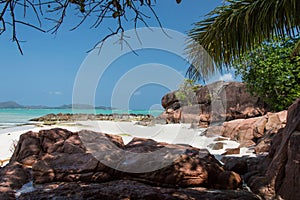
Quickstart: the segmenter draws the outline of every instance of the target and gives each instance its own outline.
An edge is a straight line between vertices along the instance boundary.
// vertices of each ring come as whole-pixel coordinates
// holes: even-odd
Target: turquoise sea
[[[83,110],[61,109],[0,109],[0,129],[16,126],[28,123],[30,119],[46,115],[52,113],[56,114],[61,113],[73,113],[94,114],[108,114],[117,113],[122,114],[120,113],[145,114],[149,114],[155,116],[161,115],[160,114],[164,111],[160,110],[131,110],[127,111],[121,110],[107,110],[99,109],[91,110],[93,109]]]

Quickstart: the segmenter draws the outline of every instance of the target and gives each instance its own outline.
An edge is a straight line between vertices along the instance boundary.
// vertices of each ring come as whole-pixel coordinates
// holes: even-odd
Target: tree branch
[[[41,28],[43,23],[42,19],[54,22],[53,26],[46,31],[55,34],[58,32],[65,19],[68,9],[75,5],[75,9],[69,11],[71,14],[81,18],[78,23],[71,30],[77,29],[87,21],[87,19],[95,19],[90,27],[91,28],[99,28],[105,18],[115,19],[117,27],[97,43],[94,48],[105,41],[110,37],[119,33],[124,33],[123,21],[129,22],[127,21],[131,20],[127,17],[132,16],[134,30],[136,29],[139,21],[148,28],[147,22],[151,17],[143,13],[143,9],[148,9],[164,32],[167,35],[163,29],[160,21],[153,7],[156,1],[154,0],[78,0],[48,0],[44,1],[38,0],[0,0],[0,10],[2,6],[2,10],[0,16],[1,25],[0,30],[0,35],[7,31],[6,23],[7,24],[11,25],[12,35],[12,41],[16,43],[21,54],[23,54],[19,39],[18,38],[17,31],[18,23],[42,32],[46,32]],[[35,16],[38,24],[36,26],[31,20],[26,17],[32,14]],[[19,10],[23,10],[23,18],[16,14]],[[79,10],[78,14],[73,11]],[[124,40],[124,37],[120,38]]]

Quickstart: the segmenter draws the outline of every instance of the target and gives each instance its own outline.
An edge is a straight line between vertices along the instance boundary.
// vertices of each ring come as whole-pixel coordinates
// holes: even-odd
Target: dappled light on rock
[[[28,132],[22,135],[10,163],[1,170],[1,191],[7,191],[0,195],[4,197],[14,194],[14,190],[18,190],[25,184],[32,181],[35,188],[27,193],[20,193],[18,199],[27,199],[34,194],[36,200],[49,197],[82,199],[87,196],[98,194],[97,197],[116,199],[126,197],[134,199],[151,199],[155,198],[164,199],[178,199],[208,197],[215,193],[227,199],[234,197],[241,197],[245,195],[252,199],[257,199],[251,193],[236,189],[241,187],[242,180],[240,176],[234,172],[225,170],[218,160],[205,149],[196,148],[189,145],[172,144],[141,138],[134,138],[125,146],[120,136],[88,131],[73,132],[57,128],[35,132]],[[104,159],[111,159],[120,165],[126,163],[135,163],[150,167],[156,164],[155,160],[162,155],[174,159],[170,162],[158,169],[137,173],[118,170],[121,168],[113,168],[105,164]],[[124,157],[119,157],[115,154],[107,154],[107,151],[111,151],[115,148],[126,153]],[[16,178],[6,173],[16,168],[18,171]],[[98,156],[93,156],[95,152],[90,152],[93,148],[99,152]],[[213,189],[225,189],[226,191],[209,192]],[[148,159],[139,157],[143,154],[149,154]],[[176,157],[167,155],[176,152]],[[81,141],[82,135],[87,141]],[[52,188],[50,195],[48,188]],[[136,156],[127,156],[131,153]],[[178,187],[185,188],[187,189],[178,189]],[[85,138],[90,135],[89,139]],[[163,153],[159,152],[164,149]]]

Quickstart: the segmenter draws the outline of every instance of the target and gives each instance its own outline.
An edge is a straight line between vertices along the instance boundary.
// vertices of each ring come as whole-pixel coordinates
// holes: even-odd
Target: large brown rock
[[[96,151],[93,144],[94,142],[101,143],[102,137],[98,135],[99,136],[92,137],[91,141],[86,141],[87,147],[89,151],[93,151],[98,160],[101,160],[110,159],[109,166],[114,166],[116,170],[114,174],[120,178],[133,179],[137,179],[147,183],[161,186],[176,187],[181,186],[179,187],[201,186],[209,188],[229,188],[234,189],[240,186],[241,182],[239,178],[232,177],[224,178],[221,183],[218,176],[225,171],[220,164],[207,150],[203,150],[185,145],[177,145],[159,142],[150,139],[134,138],[124,148],[124,153],[118,150],[114,150],[118,156],[111,154],[112,156],[104,155]],[[112,151],[114,147],[109,147],[109,144],[104,144],[100,147],[105,151]],[[116,163],[110,158],[115,156]],[[87,135],[90,135],[94,132],[91,132]],[[227,182],[226,185],[222,183]]]
[[[11,159],[9,163],[18,162],[25,166],[32,166],[32,175],[35,183],[45,183],[55,181],[83,181],[87,180],[91,182],[97,182],[105,181],[111,178],[111,170],[107,170],[107,172],[97,172],[97,169],[107,169],[107,167],[102,164],[90,154],[86,152],[86,149],[81,140],[77,132],[74,133],[64,129],[53,129],[49,130],[42,130],[38,132],[28,132],[20,136],[20,139]],[[107,138],[107,141],[110,141],[118,147],[123,148],[124,145],[121,136],[103,134],[103,137]],[[80,131],[83,133],[86,131]]]
[[[40,138],[38,133],[32,132],[31,131],[21,135],[18,143],[12,156],[10,160],[10,162],[19,162],[26,165],[31,165],[37,160],[39,155],[41,152]]]
[[[182,112],[182,117],[187,124],[197,119],[199,124],[202,127],[206,127],[210,124],[214,122],[225,121],[236,119],[241,119],[254,117],[263,115],[269,110],[266,104],[260,99],[252,95],[248,92],[246,87],[244,83],[236,82],[228,82],[218,81],[199,88],[195,93],[196,100],[192,102],[192,105],[188,105],[184,102],[180,102],[176,97],[175,92],[167,93],[162,99],[162,106],[166,109],[171,108],[178,109],[178,104],[181,108],[187,112]],[[194,109],[189,109],[190,106]],[[164,117],[163,115],[160,117]]]
[[[130,143],[125,146],[125,149],[131,152],[140,153],[147,153],[156,151],[166,147],[166,152],[173,152],[176,150],[182,150],[183,153],[177,157],[174,161],[167,166],[152,172],[137,174],[129,174],[129,179],[133,176],[155,185],[178,186],[182,187],[199,186],[208,188],[231,189],[235,189],[241,186],[241,179],[239,175],[232,172],[226,172],[221,165],[207,150],[203,150],[189,146],[175,145],[170,145],[166,143],[159,143],[148,139],[134,138]],[[145,165],[153,163],[153,161],[158,159],[149,155],[148,160],[141,160]],[[136,158],[136,162],[138,162],[138,155]],[[158,153],[154,156],[160,156]]]
[[[221,160],[224,164],[224,168],[229,171],[233,171],[243,176],[244,179],[247,183],[249,178],[256,174],[265,173],[268,166],[269,162],[268,156],[264,155],[260,155],[256,157],[242,156],[244,157],[233,157],[227,156],[222,158]]]
[[[267,192],[263,194],[272,198],[277,197],[281,197],[285,199],[300,199],[300,192],[299,187],[300,181],[299,174],[300,164],[299,160],[300,156],[300,148],[299,150],[300,142],[300,133],[299,135],[300,127],[300,99],[297,99],[294,104],[291,105],[288,110],[287,123],[285,128],[280,130],[280,134],[276,134],[273,144],[270,151],[270,156],[272,160],[269,166],[266,174],[267,180]]]
[[[46,155],[43,157],[38,162],[34,164],[32,169],[34,182],[38,184],[51,182],[55,181],[64,182],[80,181],[89,182],[102,182],[112,180],[113,173],[109,173],[109,170],[103,170],[108,169],[90,154],[82,153],[76,153],[70,154],[62,153],[55,155]]]
[[[226,200],[230,200],[234,199],[239,200],[258,200],[258,198],[253,194],[247,191],[239,190],[218,190],[210,191],[204,188],[192,188],[184,189],[156,187],[147,185],[136,181],[128,180],[118,180],[99,184],[87,184],[78,182],[64,183],[54,183],[46,184],[32,192],[21,194],[18,199],[21,200],[32,200],[53,199],[76,200],[83,200],[87,199],[92,200],[122,200],[138,200],[142,199],[147,200],[187,200],[185,199],[194,200],[201,199],[220,200],[218,199]]]
[[[20,189],[25,183],[29,182],[31,176],[30,173],[29,169],[25,166],[24,166],[17,162],[12,162],[14,163],[11,163],[0,170],[0,186],[3,187],[9,188],[14,190],[15,189]]]
[[[77,199],[86,199],[86,195],[91,195],[91,199],[101,197],[109,199],[121,199],[127,197],[131,199],[147,199],[160,198],[164,196],[171,197],[174,193],[181,196],[194,198],[195,192],[195,198],[211,196],[209,192],[201,193],[197,192],[200,187],[205,187],[211,189],[225,189],[229,190],[216,193],[226,199],[234,198],[243,199],[243,194],[253,197],[250,193],[230,191],[234,189],[240,188],[242,181],[240,176],[234,172],[224,170],[223,166],[206,150],[192,147],[188,145],[180,145],[157,142],[150,139],[135,138],[125,146],[120,136],[104,134],[86,130],[74,133],[63,129],[53,129],[36,132],[28,132],[22,135],[9,164],[5,167],[0,169],[0,188],[3,192],[0,197],[10,199],[17,189],[21,188],[26,183],[31,181],[38,186],[36,191],[21,195],[19,199],[38,199],[49,198],[46,188],[55,186],[53,194],[55,198],[73,197]],[[155,164],[162,164],[159,169],[136,173],[128,171],[121,171],[119,167],[114,168],[105,164],[104,159],[117,160],[116,166],[121,166],[125,164],[132,169],[131,163],[143,168],[144,166],[153,168]],[[112,146],[116,147],[121,151],[125,152],[125,156],[115,157],[119,154],[111,154],[114,156],[107,156],[108,152],[113,151]],[[188,189],[182,192],[181,188],[194,187],[199,188],[187,195]],[[121,182],[120,190],[112,186],[117,179]],[[78,185],[78,182],[82,183],[83,190],[68,187]],[[104,183],[106,183],[93,190],[94,184]],[[169,191],[163,187],[171,188],[172,195],[169,195]],[[162,157],[164,158],[162,162],[154,163]],[[128,192],[125,191],[125,185],[122,181],[127,184]],[[71,192],[71,196],[66,196],[66,191]],[[118,196],[113,196],[116,189]],[[163,165],[165,161],[168,161],[167,165]],[[172,162],[167,159],[172,157]],[[145,154],[149,156],[139,156]],[[157,186],[162,188],[157,190]],[[174,199],[178,198],[175,194]],[[92,189],[87,191],[85,189]]]
[[[25,166],[24,166],[17,162],[13,162],[0,169],[0,199],[7,200],[14,200],[15,198],[15,190],[16,190],[20,189],[23,185],[30,181],[31,176],[30,174],[30,170]]]
[[[294,131],[290,138],[288,145],[288,149],[287,156],[288,159],[285,166],[285,175],[279,188],[277,188],[277,193],[285,199],[300,199],[300,189],[299,191],[300,185],[300,135],[300,131]]]
[[[272,137],[277,133],[279,129],[284,127],[286,124],[286,118],[287,112],[285,111],[275,113],[268,113],[263,116],[246,119],[238,119],[222,123],[222,125],[218,126],[209,126],[206,132],[206,136],[222,136],[227,137],[240,143],[240,147],[247,147],[258,144],[255,151],[258,153],[264,152],[268,152],[270,148]]]
[[[223,157],[221,160],[224,164],[224,168],[227,170],[233,171],[241,175],[243,175],[247,173],[248,171],[248,163],[247,161],[248,157],[235,157],[225,156],[227,157]]]
[[[14,200],[16,199],[15,196],[14,192],[11,188],[0,186],[0,199],[7,200]]]
[[[266,105],[257,97],[250,94],[247,89],[245,84],[240,82],[233,82],[225,83],[223,82],[222,88],[221,88],[217,97],[221,97],[225,101],[226,105],[225,107],[226,111],[226,120],[230,120],[234,119],[245,118],[253,117],[262,115],[268,110]],[[207,88],[213,88],[215,87],[211,86]]]
[[[228,137],[239,142],[242,146],[248,146],[255,145],[254,138],[259,138],[263,136],[264,134],[264,128],[267,121],[268,120],[264,117],[260,117],[258,118],[242,119],[225,122],[223,123],[224,131],[222,135],[225,137]]]
[[[172,108],[173,108],[172,105],[179,102],[180,101],[176,98],[176,94],[175,93],[177,92],[171,92],[169,93],[164,96],[163,96],[161,101],[162,105],[165,109]]]
[[[273,133],[277,133],[279,129],[283,128],[286,124],[287,114],[287,110],[285,110],[280,112],[274,113],[267,113],[267,116],[268,120],[265,126],[265,130]]]
[[[254,153],[257,154],[266,153],[270,151],[270,149],[272,138],[270,136],[266,136],[260,140],[257,144],[254,149]]]
[[[300,150],[299,146],[300,142],[300,98],[295,103],[290,106],[288,110],[287,121],[285,128],[279,130],[277,134],[273,138],[269,156],[270,161],[265,171],[260,172],[256,175],[249,178],[248,184],[254,192],[259,194],[266,199],[278,199],[293,200],[300,199],[300,189],[299,191],[300,179],[299,173],[300,165]]]

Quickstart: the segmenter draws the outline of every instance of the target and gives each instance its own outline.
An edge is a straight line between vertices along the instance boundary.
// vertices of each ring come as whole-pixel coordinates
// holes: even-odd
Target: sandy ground
[[[149,138],[161,142],[166,142],[176,144],[188,144],[200,148],[206,148],[215,156],[220,159],[222,153],[224,153],[226,148],[235,148],[239,146],[238,142],[227,140],[229,139],[220,142],[224,143],[224,148],[220,150],[213,150],[207,146],[218,141],[214,141],[217,137],[211,137],[201,136],[201,133],[206,129],[191,129],[189,124],[167,124],[165,125],[157,124],[153,126],[143,126],[135,124],[135,122],[124,122],[102,121],[78,121],[80,122],[69,123],[65,123],[49,126],[45,126],[27,125],[4,129],[0,129],[0,160],[5,161],[3,164],[4,166],[13,153],[13,145],[17,143],[20,135],[28,131],[36,131],[54,128],[63,128],[71,131],[88,130],[92,130],[98,132],[121,135],[125,144],[131,141],[132,137]],[[241,156],[246,155],[255,156],[249,148],[241,148],[241,153],[234,156]]]

